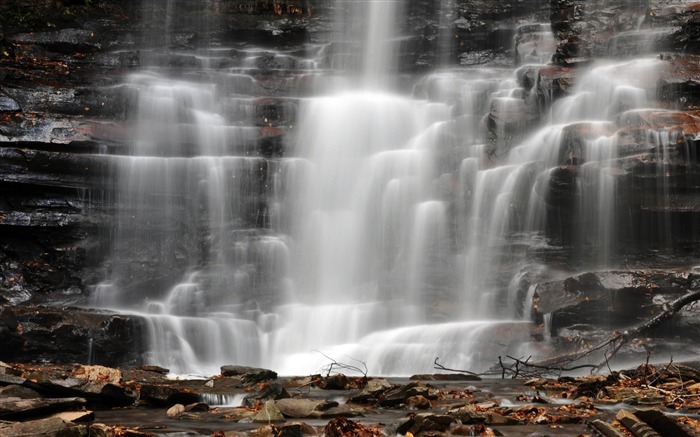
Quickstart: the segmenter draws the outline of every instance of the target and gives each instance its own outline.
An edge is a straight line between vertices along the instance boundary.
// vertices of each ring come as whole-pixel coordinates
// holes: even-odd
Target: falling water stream
[[[125,86],[134,98],[133,141],[128,155],[118,157],[117,222],[113,237],[114,254],[129,253],[128,261],[113,259],[110,278],[95,289],[95,305],[140,315],[147,322],[149,350],[145,360],[180,373],[214,374],[225,364],[265,366],[287,375],[316,373],[329,359],[366,363],[371,374],[404,375],[431,371],[436,356],[452,367],[483,370],[501,353],[528,354],[530,306],[509,295],[509,285],[527,262],[527,249],[544,244],[545,199],[552,171],[564,165],[581,164],[576,207],[585,218],[580,240],[598,249],[600,265],[609,265],[618,225],[615,198],[619,138],[615,122],[648,107],[658,61],[642,59],[596,65],[579,78],[575,94],[554,103],[549,124],[495,153],[485,125],[489,113],[523,114],[533,103],[517,80],[517,72],[509,68],[443,69],[419,79],[411,93],[397,91],[396,76],[402,2],[359,2],[351,9],[354,23],[367,23],[366,28],[343,31],[346,45],[365,48],[353,68],[332,71],[333,66],[345,66],[344,55],[325,45],[311,46],[303,53],[214,44],[185,53],[161,47],[145,53],[144,69],[130,76]],[[258,86],[253,74],[263,65],[277,65],[304,75],[328,83],[309,97],[295,97],[300,110],[285,128],[291,142],[283,157],[263,158],[250,151],[273,127],[251,123]],[[549,25],[532,23],[518,30],[521,69],[547,62],[555,46]],[[136,270],[153,272],[147,285],[128,283]],[[578,150],[564,150],[565,137],[582,131]]]

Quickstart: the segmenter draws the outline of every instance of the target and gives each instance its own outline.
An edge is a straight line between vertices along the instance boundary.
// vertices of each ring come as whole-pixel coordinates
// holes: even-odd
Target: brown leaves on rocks
[[[324,435],[327,437],[382,437],[386,435],[378,426],[367,427],[348,419],[340,417],[330,421],[324,429]]]

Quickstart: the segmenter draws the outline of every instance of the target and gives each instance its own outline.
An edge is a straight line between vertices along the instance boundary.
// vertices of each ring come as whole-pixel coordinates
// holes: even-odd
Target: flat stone
[[[51,412],[62,411],[84,405],[87,401],[83,398],[74,397],[70,398],[51,398],[29,399],[20,399],[16,398],[0,399],[0,419],[16,419],[32,415]]]
[[[36,391],[32,389],[18,385],[10,385],[0,389],[0,398],[6,398],[13,397],[23,399],[36,399],[42,396]]]
[[[325,411],[333,407],[337,407],[339,403],[325,400],[318,400],[294,398],[278,400],[275,405],[284,416],[292,418],[303,418],[310,417],[315,412]]]
[[[51,417],[58,417],[66,422],[73,423],[87,423],[95,421],[95,416],[93,411],[84,410],[84,411],[67,412],[63,412],[55,414]]]
[[[0,424],[0,434],[4,437],[85,437],[88,429],[84,426],[66,422],[61,417],[51,417],[43,419],[17,423],[11,424]]]
[[[275,405],[274,401],[271,400],[266,402],[264,406],[252,419],[254,422],[263,423],[278,422],[282,422],[286,420],[280,411]]]
[[[221,366],[221,374],[226,377],[240,377],[244,385],[251,385],[257,383],[277,379],[277,373],[268,369],[256,368],[244,366],[231,365]]]

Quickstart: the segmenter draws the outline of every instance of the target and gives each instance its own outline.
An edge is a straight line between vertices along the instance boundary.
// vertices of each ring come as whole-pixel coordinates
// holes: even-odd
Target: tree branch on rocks
[[[627,342],[658,326],[662,323],[670,319],[684,307],[700,300],[700,291],[693,291],[669,303],[664,304],[660,313],[643,323],[633,328],[622,331],[615,331],[603,341],[591,347],[579,352],[559,356],[536,364],[518,360],[515,364],[546,370],[558,370],[567,371],[587,367],[591,367],[591,373],[596,373],[607,364]],[[568,368],[566,366],[592,354],[607,348],[604,355],[605,359],[596,365],[587,365]],[[499,356],[499,363],[505,375],[506,369],[512,374],[514,369],[503,366]]]
[[[348,359],[355,361],[362,365],[362,368],[357,366],[339,362],[325,354],[317,350],[313,350],[328,359],[330,363],[322,367],[322,371],[326,372],[326,377],[329,377],[334,370],[343,370],[355,372],[362,374],[365,379],[367,378],[368,370],[366,363],[351,357],[348,357]]]
[[[541,377],[554,375],[559,376],[564,372],[568,372],[586,368],[591,368],[596,367],[593,365],[582,365],[570,367],[560,366],[551,366],[533,363],[528,362],[532,357],[528,357],[524,362],[522,358],[515,358],[511,356],[506,357],[514,362],[510,366],[506,366],[503,362],[501,356],[498,356],[499,361],[498,363],[501,369],[501,376],[504,380],[507,373],[514,379],[520,377]]]
[[[485,374],[479,374],[471,371],[465,370],[453,369],[447,368],[442,365],[438,363],[440,357],[436,357],[434,363],[434,368],[438,370],[441,370],[451,372],[461,373],[476,376],[481,376]]]

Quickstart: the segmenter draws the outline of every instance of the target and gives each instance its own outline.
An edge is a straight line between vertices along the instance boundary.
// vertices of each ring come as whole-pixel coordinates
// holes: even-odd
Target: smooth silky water
[[[116,228],[112,236],[114,251],[109,278],[95,288],[94,305],[143,316],[148,330],[146,363],[161,365],[176,373],[216,374],[222,364],[264,366],[286,375],[316,373],[332,358],[347,363],[365,362],[372,375],[406,375],[431,372],[436,357],[448,367],[482,371],[504,354],[520,356],[536,352],[529,335],[533,289],[518,303],[511,290],[522,273],[528,247],[547,244],[541,237],[545,219],[543,198],[552,169],[571,161],[560,150],[567,131],[585,123],[591,133],[575,152],[582,165],[577,208],[586,218],[581,238],[600,249],[600,266],[608,265],[616,234],[615,183],[616,133],[612,123],[625,114],[647,108],[657,61],[644,59],[596,66],[578,80],[576,93],[553,104],[549,123],[498,158],[491,155],[483,119],[493,109],[506,114],[525,110],[527,104],[512,69],[444,69],[417,80],[413,93],[399,92],[396,85],[402,2],[356,2],[338,11],[340,46],[312,46],[303,54],[212,45],[186,54],[158,46],[144,54],[144,69],[130,76],[124,87],[134,96],[133,139],[128,156],[117,157]],[[297,77],[317,77],[319,82],[314,96],[300,98],[297,119],[287,127],[294,141],[282,158],[260,158],[249,152],[261,137],[261,128],[249,122],[259,87],[254,70],[273,65],[300,72]],[[535,23],[517,32],[523,51],[517,56],[522,64],[546,63],[555,45],[549,26]],[[143,270],[153,273],[153,281],[144,287],[127,280]],[[203,25],[216,26],[216,19],[204,16]],[[168,11],[163,27],[168,31],[173,11]],[[668,139],[656,133],[661,152]],[[255,205],[267,204],[263,216]],[[368,23],[360,29],[348,23]]]

